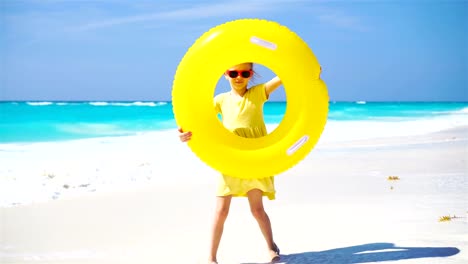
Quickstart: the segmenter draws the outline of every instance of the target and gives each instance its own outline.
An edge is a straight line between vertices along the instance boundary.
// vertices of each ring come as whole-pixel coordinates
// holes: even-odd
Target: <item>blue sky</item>
[[[323,1],[277,0],[158,1],[50,0],[0,0],[0,100],[125,100],[166,101],[171,100],[172,81],[178,64],[187,50],[199,36],[214,26],[239,18],[259,18],[275,21],[288,27],[307,42],[323,67],[322,78],[327,84],[331,101],[468,101],[468,0]],[[284,100],[284,93],[279,92],[271,99]],[[259,68],[265,78],[269,76],[267,69]]]

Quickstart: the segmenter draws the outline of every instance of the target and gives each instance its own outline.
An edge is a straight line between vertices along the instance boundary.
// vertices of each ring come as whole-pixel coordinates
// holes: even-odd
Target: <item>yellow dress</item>
[[[223,124],[227,129],[240,136],[250,138],[261,137],[267,135],[266,126],[263,117],[263,103],[268,100],[266,95],[264,83],[250,88],[246,92],[243,97],[232,96],[229,92],[219,94],[214,98],[215,110],[222,115]],[[247,192],[253,189],[258,189],[263,191],[263,195],[268,197],[271,200],[275,199],[274,177],[270,177],[259,179],[242,179],[233,177],[226,175],[220,175],[216,196],[247,196]]]

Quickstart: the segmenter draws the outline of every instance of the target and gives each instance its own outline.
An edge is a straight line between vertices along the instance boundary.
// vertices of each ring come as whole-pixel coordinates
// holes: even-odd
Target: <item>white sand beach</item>
[[[215,202],[214,195],[217,173],[197,159],[187,146],[180,143],[174,130],[131,137],[79,140],[67,142],[24,144],[7,144],[0,146],[1,211],[0,218],[0,263],[203,263],[206,254],[209,231]],[[468,262],[468,126],[426,134],[335,141],[327,139],[327,133],[307,157],[295,167],[276,177],[277,199],[273,201],[265,200],[265,205],[272,222],[275,240],[281,249],[282,263],[294,264],[311,263],[441,263],[460,264]],[[219,250],[219,263],[268,263],[265,244],[245,198],[236,198],[233,202]],[[438,221],[443,216],[456,216],[449,221]],[[396,176],[400,180],[389,180],[389,176]]]

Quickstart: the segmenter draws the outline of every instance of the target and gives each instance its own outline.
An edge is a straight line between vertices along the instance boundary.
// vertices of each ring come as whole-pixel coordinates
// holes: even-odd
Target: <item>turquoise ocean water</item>
[[[113,136],[125,136],[161,130],[176,129],[171,102],[0,102],[0,143],[37,142],[54,141]],[[328,121],[332,122],[369,121],[386,123],[391,122],[432,120],[437,118],[468,117],[468,102],[450,103],[429,102],[425,103],[358,102],[331,102],[329,106]],[[279,124],[286,108],[286,102],[267,102],[264,109],[266,124]]]

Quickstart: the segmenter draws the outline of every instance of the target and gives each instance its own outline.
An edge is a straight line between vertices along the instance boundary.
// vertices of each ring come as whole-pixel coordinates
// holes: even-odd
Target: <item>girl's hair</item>
[[[252,62],[248,62],[251,66],[251,68],[253,72],[252,78],[251,78],[249,82],[250,86],[255,86],[256,84],[257,77],[260,78],[262,77],[254,70],[254,63]]]

